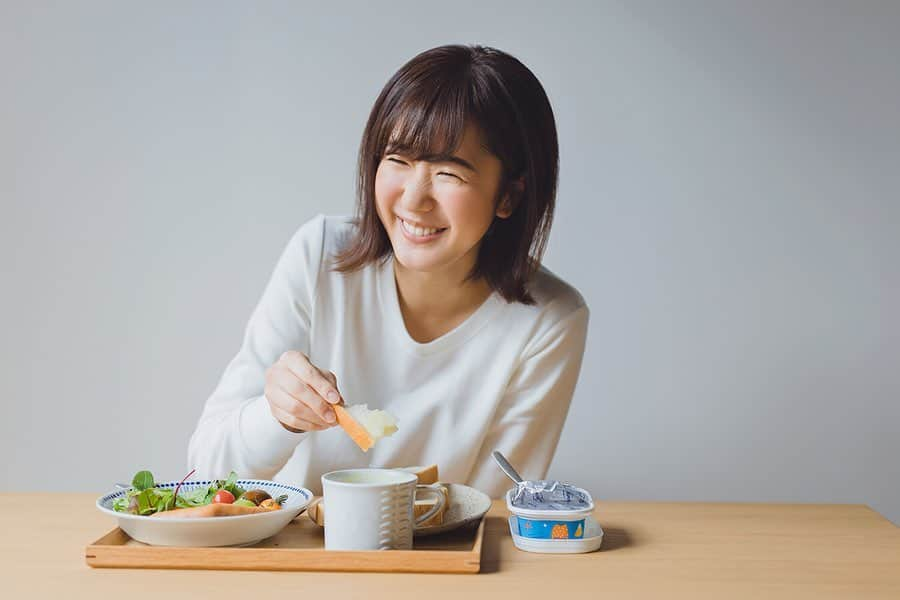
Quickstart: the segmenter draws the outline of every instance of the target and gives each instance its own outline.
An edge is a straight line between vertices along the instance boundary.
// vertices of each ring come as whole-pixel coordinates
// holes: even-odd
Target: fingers
[[[338,388],[336,376],[333,372],[329,371],[325,373],[325,377],[329,380],[336,390]],[[338,403],[342,405],[345,403],[341,397]]]
[[[269,375],[268,380],[271,388],[272,398],[283,409],[301,418],[315,422],[327,427],[334,423],[336,419],[332,408],[317,393],[301,380],[289,369],[276,367]]]
[[[317,369],[302,352],[295,351],[284,352],[275,364],[266,371],[265,394],[273,414],[282,424],[290,429],[309,431],[326,429],[336,425],[336,417],[330,403],[325,400],[325,396],[337,397],[337,402],[342,402],[337,389],[337,380],[334,373]]]
[[[326,428],[318,424],[296,417],[292,414],[270,403],[270,409],[274,417],[285,426],[296,433],[298,432],[317,431]]]
[[[341,398],[336,386],[336,377],[332,380],[328,378],[311,363],[303,353],[295,351],[290,351],[283,354],[279,361],[286,366],[302,381],[317,392],[321,397],[332,404],[336,404],[340,402]]]

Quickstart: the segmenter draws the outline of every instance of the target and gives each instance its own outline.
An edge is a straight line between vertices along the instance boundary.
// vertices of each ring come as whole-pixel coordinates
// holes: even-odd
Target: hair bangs
[[[414,85],[402,91],[387,113],[382,131],[378,134],[380,154],[399,153],[415,160],[426,160],[430,158],[450,156],[462,142],[471,104],[466,86],[448,81],[427,83],[423,81],[421,86]]]

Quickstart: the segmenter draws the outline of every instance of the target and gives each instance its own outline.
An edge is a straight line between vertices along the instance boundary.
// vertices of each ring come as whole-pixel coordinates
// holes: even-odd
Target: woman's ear
[[[500,218],[505,219],[512,215],[513,212],[518,205],[524,191],[524,175],[510,182],[507,191],[501,199],[497,206],[496,216]]]

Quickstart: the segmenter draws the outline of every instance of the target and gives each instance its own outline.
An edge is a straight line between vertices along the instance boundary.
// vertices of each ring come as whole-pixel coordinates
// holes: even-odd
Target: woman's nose
[[[412,211],[419,212],[427,212],[433,208],[435,201],[433,196],[431,182],[427,175],[422,173],[416,173],[415,175],[411,175],[405,184],[404,189],[399,202],[402,208]]]

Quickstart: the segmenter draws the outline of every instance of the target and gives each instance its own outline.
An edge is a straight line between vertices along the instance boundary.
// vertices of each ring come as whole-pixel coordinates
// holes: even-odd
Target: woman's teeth
[[[407,232],[418,237],[425,237],[439,232],[445,229],[433,228],[423,228],[411,225],[404,221],[405,220],[400,219],[401,225]]]

